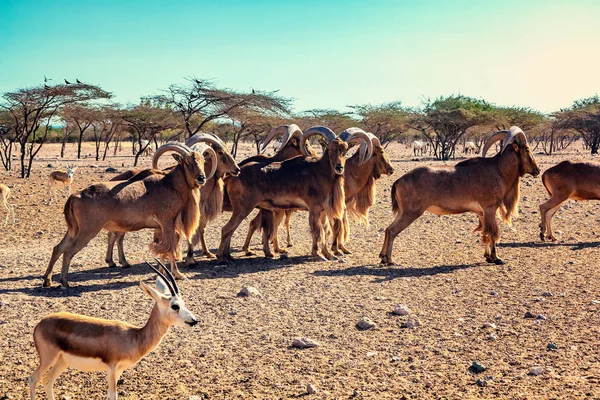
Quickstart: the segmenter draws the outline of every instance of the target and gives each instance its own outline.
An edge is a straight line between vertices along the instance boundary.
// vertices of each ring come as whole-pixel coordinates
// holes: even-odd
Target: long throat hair
[[[509,190],[505,195],[503,199],[503,204],[500,209],[502,218],[507,224],[512,225],[511,217],[518,217],[518,209],[520,194],[520,179],[518,179],[516,183]]]
[[[223,179],[217,177],[214,182],[209,191],[209,192],[202,196],[200,200],[201,214],[203,220],[209,222],[222,213],[224,192],[224,186]]]
[[[199,225],[200,217],[200,188],[195,188],[190,190],[188,200],[182,212],[183,233],[189,241],[191,241]]]
[[[343,176],[336,176],[335,175],[331,194],[325,203],[325,211],[330,218],[342,219],[345,208],[345,201],[344,180]]]
[[[360,190],[356,196],[354,208],[351,212],[349,208],[350,215],[354,218],[365,224],[366,227],[369,227],[368,213],[370,209],[374,203],[376,195],[375,186],[375,180],[371,177],[367,182],[365,186]]]

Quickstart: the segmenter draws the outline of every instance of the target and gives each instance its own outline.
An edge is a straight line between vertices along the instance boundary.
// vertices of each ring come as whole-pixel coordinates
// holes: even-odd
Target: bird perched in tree
[[[76,77],[76,83],[81,84],[82,82],[78,79]]]
[[[48,80],[46,76],[44,74],[44,82],[47,82]]]
[[[71,84],[68,80],[64,79],[65,84],[69,85],[70,84]]]
[[[194,80],[197,84],[201,84],[201,81],[195,78]]]
[[[47,90],[51,88],[47,85],[45,84],[44,84],[44,89]]]
[[[252,94],[256,94],[254,89],[252,87]]]

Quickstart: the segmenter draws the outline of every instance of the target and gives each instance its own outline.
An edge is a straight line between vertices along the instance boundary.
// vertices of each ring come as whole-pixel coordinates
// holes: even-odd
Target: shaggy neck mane
[[[336,174],[332,167],[329,155],[329,151],[326,149],[318,163],[320,168],[329,170],[332,175],[332,187],[327,192],[328,199],[325,203],[325,211],[328,216],[335,219],[342,219],[345,209],[345,200],[344,179],[343,175]]]
[[[500,215],[505,222],[510,225],[512,222],[511,217],[518,217],[518,208],[520,193],[520,178],[523,174],[522,173],[523,168],[519,155],[515,152],[514,148],[510,145],[503,154],[499,155],[499,172],[506,180],[509,184],[503,198],[502,204],[500,208]]]
[[[200,187],[196,186],[190,186],[186,180],[185,173],[182,166],[178,165],[175,169],[170,172],[164,179],[170,179],[172,183],[173,188],[177,191],[184,206],[180,211],[176,218],[176,229],[180,234],[183,233],[190,242],[199,224],[200,214]]]
[[[206,221],[209,222],[222,213],[224,193],[224,183],[222,177],[215,177],[215,175],[207,181],[205,185],[202,186],[200,190],[201,194],[200,202],[201,212],[201,218]]]

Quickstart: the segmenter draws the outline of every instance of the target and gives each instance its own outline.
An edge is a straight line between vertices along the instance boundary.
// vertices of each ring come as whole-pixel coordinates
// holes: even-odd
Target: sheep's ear
[[[516,143],[512,143],[512,145],[515,151],[518,152],[519,152],[520,148],[519,147]]]
[[[172,153],[173,158],[175,159],[177,163],[182,164],[184,163],[184,159],[183,158],[180,154],[174,153]]]

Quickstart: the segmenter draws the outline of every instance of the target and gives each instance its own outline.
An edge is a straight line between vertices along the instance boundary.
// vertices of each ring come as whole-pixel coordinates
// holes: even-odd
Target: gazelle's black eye
[[[179,305],[175,304],[174,303],[171,307],[173,310],[177,311],[181,310],[180,309]]]

